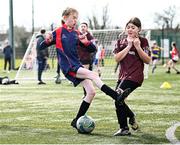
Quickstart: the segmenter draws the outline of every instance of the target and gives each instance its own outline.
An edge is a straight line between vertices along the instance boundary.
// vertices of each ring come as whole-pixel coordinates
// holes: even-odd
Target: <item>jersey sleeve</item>
[[[125,47],[126,49],[127,44],[126,46],[125,39],[118,39],[115,45],[115,49],[113,51],[114,54],[116,54],[123,50]]]
[[[97,51],[96,45],[94,44],[92,40],[93,40],[93,37],[89,35],[88,36],[87,38],[88,40],[86,44],[82,43],[79,39],[78,41],[78,45],[82,47],[86,47],[88,52],[92,53]],[[80,34],[78,30],[77,33],[78,36]],[[89,33],[88,32],[88,34],[89,34]]]
[[[151,56],[151,52],[148,41],[146,38],[142,38],[144,39],[141,39],[141,46],[143,50],[147,55],[148,53],[148,56]]]

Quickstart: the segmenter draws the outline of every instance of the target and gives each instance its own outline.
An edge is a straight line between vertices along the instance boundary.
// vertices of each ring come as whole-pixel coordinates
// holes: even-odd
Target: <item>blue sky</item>
[[[76,8],[79,12],[79,17],[80,21],[86,21],[88,16],[92,16],[93,13],[98,17],[102,16],[102,9],[105,5],[109,4],[109,10],[110,24],[116,26],[124,27],[126,23],[131,17],[135,16],[141,18],[143,28],[147,29],[157,27],[153,22],[155,12],[162,13],[164,9],[166,9],[170,6],[176,5],[177,10],[177,14],[175,18],[175,23],[180,23],[180,1],[178,0],[128,0],[124,1],[120,0],[34,0],[34,13],[35,27],[42,27],[40,26],[47,27],[52,23],[60,23],[62,11],[67,7],[72,7]],[[20,26],[24,26],[31,30],[32,20],[32,0],[13,0],[14,4],[14,24]],[[9,6],[9,0],[0,0],[0,29],[4,29],[8,28]]]

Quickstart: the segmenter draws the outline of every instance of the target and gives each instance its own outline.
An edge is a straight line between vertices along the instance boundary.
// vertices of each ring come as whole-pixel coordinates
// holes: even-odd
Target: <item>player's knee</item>
[[[93,88],[88,88],[88,90],[86,90],[87,95],[89,98],[93,98],[95,96],[96,92],[95,93],[95,88],[91,87]]]
[[[90,71],[88,75],[89,77],[88,78],[92,80],[96,80],[99,76],[98,77],[98,73],[91,71]]]
[[[90,89],[87,93],[88,96],[93,97],[94,97],[96,93],[94,88],[92,89]]]
[[[99,77],[99,76],[97,72],[93,72],[93,80],[94,80]]]
[[[86,95],[85,100],[90,103],[91,103],[95,95],[96,94],[95,89],[90,90],[92,91],[89,90]]]
[[[93,91],[92,90],[91,94],[93,97],[96,95],[96,92],[94,88]]]

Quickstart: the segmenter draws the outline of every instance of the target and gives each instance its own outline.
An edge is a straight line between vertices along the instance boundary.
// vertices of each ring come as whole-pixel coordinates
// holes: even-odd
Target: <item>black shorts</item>
[[[116,87],[116,90],[118,88],[122,88],[120,89],[124,90],[128,88],[132,89],[131,90],[131,92],[135,90],[137,88],[141,86],[142,85],[138,83],[133,81],[127,80],[118,80]]]
[[[177,61],[172,59],[173,62],[175,63],[179,62]]]
[[[152,56],[152,61],[157,60],[159,60],[159,58],[153,57]]]

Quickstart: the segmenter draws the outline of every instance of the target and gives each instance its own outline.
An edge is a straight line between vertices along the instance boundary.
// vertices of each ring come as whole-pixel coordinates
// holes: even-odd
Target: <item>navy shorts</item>
[[[97,65],[98,65],[98,61],[97,57],[94,61],[94,64]]]
[[[65,76],[68,80],[72,82],[75,87],[81,83],[84,79],[82,79],[76,78],[76,74],[78,69],[77,68],[75,69],[76,68],[71,68],[67,74]]]

